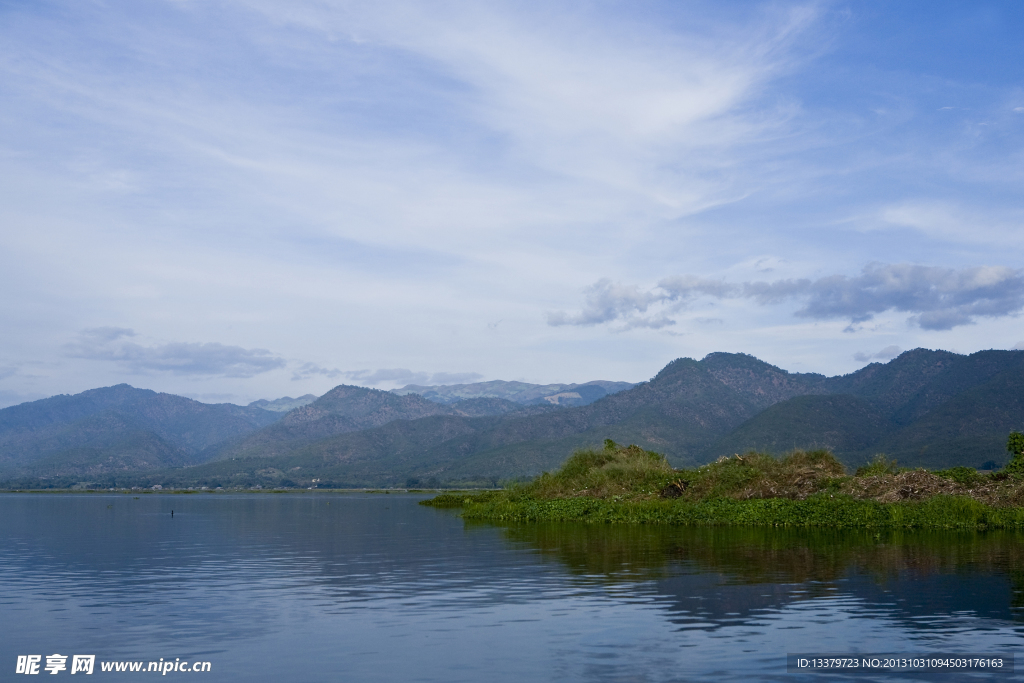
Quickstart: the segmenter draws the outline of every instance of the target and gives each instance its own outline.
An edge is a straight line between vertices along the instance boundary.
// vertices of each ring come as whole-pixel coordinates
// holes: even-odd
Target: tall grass
[[[519,487],[517,494],[545,499],[565,498],[586,496],[596,498],[657,497],[666,485],[672,481],[675,471],[663,456],[643,449],[634,445],[623,447],[607,439],[602,450],[586,449],[575,452],[557,472],[543,474],[530,483]]]

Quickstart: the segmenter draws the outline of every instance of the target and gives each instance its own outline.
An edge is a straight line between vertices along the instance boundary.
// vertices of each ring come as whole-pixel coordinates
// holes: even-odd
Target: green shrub
[[[584,449],[576,451],[559,470],[553,473],[545,473],[530,483],[510,488],[509,494],[515,496],[528,496],[546,499],[579,497],[584,496],[602,498],[623,497],[657,497],[661,490],[672,481],[675,471],[662,455],[642,449],[635,445],[623,447],[610,440],[605,440],[603,449]]]
[[[883,452],[875,455],[871,462],[866,465],[861,467],[856,470],[856,476],[860,477],[871,476],[876,476],[888,474],[897,474],[899,470],[896,459],[889,460]]]
[[[1007,444],[1007,449],[1011,454],[1011,459],[1005,468],[1006,473],[1020,475],[1024,475],[1024,434],[1015,431],[1010,433]]]
[[[460,508],[472,503],[482,503],[493,499],[501,492],[493,491],[486,491],[474,493],[457,491],[439,494],[433,498],[420,501],[420,505],[442,508]]]
[[[961,466],[951,468],[932,472],[937,476],[945,478],[966,486],[975,486],[980,484],[986,479],[973,468]]]

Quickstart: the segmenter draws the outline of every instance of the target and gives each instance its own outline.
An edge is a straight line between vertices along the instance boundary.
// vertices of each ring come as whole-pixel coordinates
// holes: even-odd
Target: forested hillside
[[[885,364],[875,363],[847,376],[790,373],[745,354],[714,353],[699,361],[683,357],[670,363],[652,379],[582,406],[527,405],[493,397],[442,403],[418,396],[340,385],[315,401],[280,416],[253,408],[207,406],[186,420],[175,413],[122,408],[112,415],[102,397],[142,391],[122,386],[0,410],[0,438],[8,481],[66,483],[90,475],[120,485],[133,481],[186,485],[385,486],[493,483],[556,468],[573,449],[611,439],[665,454],[674,465],[692,467],[723,456],[755,449],[779,454],[798,448],[829,448],[851,468],[882,452],[906,466],[947,467],[997,467],[1006,461],[1005,443],[1008,432],[1024,428],[1024,351],[984,351],[969,356],[917,348]],[[144,392],[152,404],[191,406],[190,400]]]

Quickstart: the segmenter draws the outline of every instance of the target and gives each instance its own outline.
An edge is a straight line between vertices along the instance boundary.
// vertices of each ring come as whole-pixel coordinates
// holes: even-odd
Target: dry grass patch
[[[720,497],[737,499],[782,498],[802,500],[810,496],[836,487],[836,481],[845,475],[843,466],[828,450],[797,451],[780,459],[764,454],[753,452],[728,458],[724,457],[714,463],[692,470],[678,470],[676,481],[661,494],[667,498],[681,498],[694,501]]]
[[[977,476],[973,480],[961,481],[920,469],[895,473],[845,478],[841,483],[840,491],[858,499],[868,499],[886,503],[905,501],[925,500],[938,495],[965,496],[994,507],[1018,507],[1024,505],[1024,480],[1014,477],[993,475]]]

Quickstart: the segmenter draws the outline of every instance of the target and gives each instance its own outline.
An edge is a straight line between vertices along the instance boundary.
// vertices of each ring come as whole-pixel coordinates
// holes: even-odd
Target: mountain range
[[[611,439],[664,453],[674,465],[690,467],[752,449],[781,453],[797,448],[829,448],[852,468],[881,451],[907,466],[938,468],[952,466],[995,467],[1006,461],[1006,434],[1024,428],[1024,351],[983,351],[968,356],[916,348],[885,364],[874,363],[845,376],[791,373],[744,354],[713,353],[700,360],[675,359],[649,381],[620,390],[616,382],[547,386],[532,395],[516,382],[497,382],[425,388],[422,396],[409,388],[388,392],[342,385],[307,404],[307,397],[239,406],[211,405],[121,385],[72,396],[61,396],[0,410],[0,479],[8,486],[130,485],[223,486],[417,486],[494,484],[505,479],[528,477],[558,466],[573,449]],[[575,406],[544,397],[576,392]],[[272,403],[287,409],[288,402],[303,402],[285,413],[265,409]],[[588,400],[587,386],[603,390],[603,396]],[[516,402],[493,394],[503,391],[520,399]]]
[[[206,404],[183,397],[122,385],[91,390],[75,395],[60,395],[0,410],[0,476],[29,471],[38,476],[82,476],[182,466],[206,460],[205,452],[212,447],[261,429],[279,419],[281,414],[260,409],[229,404]]]

